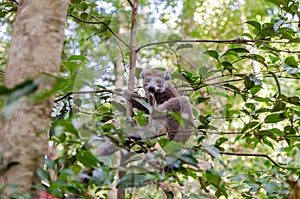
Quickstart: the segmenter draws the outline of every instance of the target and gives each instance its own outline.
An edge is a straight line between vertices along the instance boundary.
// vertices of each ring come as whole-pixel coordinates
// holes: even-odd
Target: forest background
[[[0,57],[0,105],[1,109],[0,134],[0,193],[2,198],[36,198],[42,194],[60,198],[279,198],[300,198],[299,165],[300,89],[299,85],[300,71],[299,67],[300,51],[299,43],[300,13],[299,0],[267,0],[167,1],[130,1],[54,0],[18,1],[8,0],[0,3],[1,30]],[[129,123],[131,108],[121,94],[126,88],[142,95],[140,74],[143,69],[168,70],[172,76],[171,82],[183,96],[188,96],[192,105],[195,129],[189,142],[184,144],[170,141],[165,136],[134,139],[128,140],[127,135],[137,132]],[[108,143],[112,143],[119,147],[115,153],[99,156],[99,150]],[[133,120],[140,125],[147,124],[147,117],[143,111],[134,110]]]

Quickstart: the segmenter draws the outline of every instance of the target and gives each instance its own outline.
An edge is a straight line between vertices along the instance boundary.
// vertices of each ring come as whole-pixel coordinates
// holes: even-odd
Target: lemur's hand
[[[129,100],[133,97],[132,96],[134,93],[128,89],[127,88],[124,92],[124,94],[127,100]]]

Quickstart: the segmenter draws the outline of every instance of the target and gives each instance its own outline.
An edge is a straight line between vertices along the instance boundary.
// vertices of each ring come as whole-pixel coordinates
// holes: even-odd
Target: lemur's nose
[[[155,87],[153,86],[149,86],[148,88],[149,92],[154,93],[155,91]]]

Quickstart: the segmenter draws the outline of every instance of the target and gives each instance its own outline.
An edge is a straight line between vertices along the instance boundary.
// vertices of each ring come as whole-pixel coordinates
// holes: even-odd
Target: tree
[[[116,186],[120,191],[119,198],[123,198],[125,189],[125,198],[162,198],[212,198],[216,197],[255,198],[282,198],[295,197],[299,191],[298,180],[300,166],[297,161],[299,146],[299,70],[299,30],[298,26],[299,10],[299,1],[238,1],[228,0],[192,2],[174,1],[154,1],[150,2],[126,1],[88,1],[72,0],[69,5],[67,31],[60,74],[52,90],[57,96],[53,110],[50,142],[58,148],[58,155],[54,158],[46,157],[44,169],[38,171],[40,177],[50,185],[46,190],[54,196],[61,197],[66,194],[70,197],[82,197],[86,198],[107,197],[107,189]],[[191,142],[184,145],[169,140],[164,137],[151,137],[127,136],[139,132],[126,121],[130,117],[141,126],[147,123],[147,114],[135,110],[133,115],[125,99],[114,101],[114,95],[122,95],[122,90],[115,87],[114,63],[121,59],[124,69],[124,77],[127,81],[130,89],[139,92],[139,74],[143,68],[168,68],[172,73],[172,83],[176,85],[181,94],[189,97],[193,106],[194,122],[196,127]],[[108,142],[119,148],[114,155],[99,155],[99,146],[107,146]],[[118,35],[119,26],[131,33]],[[121,152],[125,155],[122,159],[114,158],[115,154]],[[78,182],[78,177],[83,177],[84,183]],[[1,99],[11,98],[11,93]],[[166,29],[158,29],[154,26],[158,26]],[[197,190],[193,194],[190,190]]]
[[[48,131],[50,124],[50,118],[53,102],[53,97],[40,97],[50,90],[53,83],[53,76],[57,73],[61,59],[61,53],[63,41],[64,28],[67,8],[67,2],[59,0],[49,1],[45,0],[31,1],[24,0],[19,3],[9,55],[4,77],[4,84],[7,88],[6,92],[10,94],[10,98],[5,101],[5,105],[2,109],[0,152],[1,152],[1,175],[0,180],[3,197],[8,198],[17,193],[22,194],[30,193],[37,198],[34,186],[40,183],[40,179],[36,173],[37,169],[43,166],[44,157],[47,152],[48,140]]]

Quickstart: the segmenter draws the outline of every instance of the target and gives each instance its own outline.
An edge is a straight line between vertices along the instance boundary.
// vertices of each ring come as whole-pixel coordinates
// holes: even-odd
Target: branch
[[[129,45],[130,51],[130,64],[129,73],[128,86],[128,90],[133,93],[134,87],[135,78],[136,64],[137,53],[136,48],[136,32],[137,20],[138,10],[139,0],[134,0],[133,4],[132,5],[132,12],[131,23],[130,42],[130,47]],[[130,103],[128,101],[127,103],[126,112],[126,116],[129,120],[131,118],[132,114],[132,108]]]
[[[225,155],[243,156],[249,156],[262,157],[266,158],[270,161],[276,166],[283,169],[294,169],[299,170],[300,168],[294,168],[282,166],[274,160],[269,156],[265,154],[257,153],[243,153],[229,152],[219,151],[220,154]]]
[[[92,15],[78,7],[73,5],[74,4],[69,3],[69,5],[77,9],[83,13],[87,14],[87,15],[96,20],[96,22],[89,21],[83,20],[71,14],[66,15],[69,16],[70,16],[81,22],[89,24],[101,24],[105,26],[116,38],[128,48],[129,48],[129,45],[113,31],[109,26],[93,15]]]
[[[263,46],[269,49],[270,50],[278,52],[292,53],[296,53],[299,54],[300,52],[300,51],[296,51],[286,50],[282,50],[272,47],[269,46],[264,43],[263,42]]]
[[[126,97],[123,93],[107,89],[102,89],[104,90],[87,91],[72,91],[68,92],[62,96],[54,100],[55,104],[56,103],[70,96],[70,95],[77,94],[90,94],[103,93],[107,92],[105,93],[110,93],[118,95],[123,97],[126,98]]]
[[[132,9],[134,5],[133,4],[130,0],[127,0],[131,7]]]
[[[150,46],[167,44],[172,43],[213,43],[232,44],[240,44],[257,43],[274,43],[293,44],[298,42],[294,42],[288,41],[290,42],[280,41],[261,40],[249,40],[241,39],[223,40],[205,40],[193,39],[190,39],[186,40],[173,40],[157,42],[149,43],[141,46],[136,49],[136,52],[140,51],[142,49]]]
[[[130,48],[130,62],[129,71],[128,88],[129,92],[133,92],[134,88],[135,77],[136,65],[137,52],[136,47],[136,32],[137,20],[138,12],[139,0],[135,0],[132,4],[130,0],[128,0],[132,8],[131,24],[130,41],[129,50]],[[126,116],[131,122],[132,118],[132,107],[131,103],[127,100],[126,105]],[[118,188],[117,191],[117,199],[121,199],[125,198],[125,188]],[[126,160],[128,158],[125,154],[121,153],[120,162],[120,164],[123,164]],[[119,170],[118,174],[118,178],[120,179],[125,175],[125,171]]]

